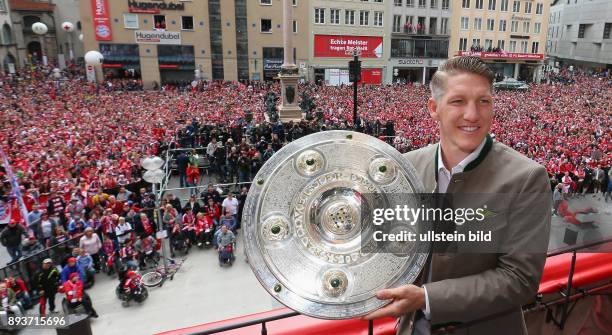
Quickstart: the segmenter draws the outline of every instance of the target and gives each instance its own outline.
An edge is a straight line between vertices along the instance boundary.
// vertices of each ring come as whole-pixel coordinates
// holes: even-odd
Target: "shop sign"
[[[515,53],[497,52],[476,52],[460,51],[459,54],[461,56],[470,56],[479,57],[483,59],[504,59],[525,60],[544,60],[544,54]]]
[[[168,2],[164,1],[146,2],[140,2],[132,0],[128,0],[129,12],[134,13],[158,13],[162,10],[185,10],[185,4],[183,3]]]
[[[357,49],[360,53],[360,58],[381,58],[383,53],[383,38],[378,36],[363,36],[341,35],[314,35],[314,57],[350,58],[352,56],[349,53],[350,50]]]
[[[136,43],[143,44],[153,44],[176,45],[181,45],[181,32],[159,31],[135,31],[135,39]]]
[[[399,59],[398,62],[399,65],[423,65],[423,59]]]

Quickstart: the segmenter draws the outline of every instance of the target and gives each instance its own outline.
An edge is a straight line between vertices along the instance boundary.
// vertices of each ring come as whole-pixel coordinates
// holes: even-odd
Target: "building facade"
[[[405,82],[428,83],[442,61],[446,59],[449,53],[450,22],[452,6],[452,0],[389,0],[387,6],[391,18],[390,31],[390,66],[391,71],[387,71],[386,82]]]
[[[0,23],[1,27],[0,42],[0,60],[2,63],[2,68],[0,71],[3,73],[14,73],[19,66],[17,58],[17,46],[12,23],[9,4],[6,0],[0,0]]]
[[[360,54],[362,83],[381,84],[386,76],[388,69],[389,50],[388,17],[385,17],[386,4],[381,0],[310,0],[309,15],[310,19],[307,34],[309,50],[308,78],[312,81],[324,82],[329,85],[349,84],[348,62],[352,59],[351,50],[356,48]]]
[[[283,41],[283,0],[254,0],[247,3],[248,30],[248,54],[244,54],[248,59],[250,79],[257,80],[269,80],[274,79],[280,70],[284,58]],[[299,70],[300,77],[304,80],[308,80],[308,74],[307,67],[309,55],[308,39],[309,19],[309,0],[292,0],[292,15],[293,59]]]
[[[157,84],[190,82],[196,79],[196,69],[203,80],[273,80],[277,74],[283,61],[283,12],[281,0],[233,0],[229,1],[213,0],[184,1],[122,0],[112,1],[104,0],[81,0],[81,14],[86,50],[100,50],[104,56],[103,72],[110,77],[133,76],[141,78],[147,88]],[[293,0],[294,60],[301,66],[303,77],[307,78],[308,45],[307,41],[308,17],[308,0]],[[101,6],[108,13],[98,14],[92,4]],[[96,29],[108,30],[107,36],[98,36]]]
[[[556,67],[567,65],[572,65],[584,68],[599,70],[612,69],[612,1],[606,0],[555,0],[551,8],[550,17],[550,25],[548,31],[547,55],[549,56],[549,65]]]
[[[75,62],[82,62],[84,54],[83,42],[78,38],[81,33],[81,27],[79,5],[80,0],[53,0],[53,2],[56,6],[54,15],[57,26],[57,35],[59,50],[59,54],[62,54],[66,62],[70,61]],[[69,22],[73,24],[74,30],[71,32],[65,31],[61,25],[65,22]]]
[[[50,62],[56,62],[58,59],[59,44],[57,38],[57,27],[56,20],[54,16],[55,4],[48,0],[35,1],[25,0],[10,0],[10,14],[13,25],[13,30],[17,47],[17,58],[20,67],[33,63],[42,63],[44,54]],[[36,35],[32,30],[32,25],[37,22],[43,22],[48,28],[48,32],[43,36]]]
[[[478,56],[482,58],[489,63],[499,79],[506,77],[511,77],[527,81],[535,81],[540,79],[542,74],[551,0],[456,0],[451,19],[452,33],[450,43],[449,56],[468,54]]]

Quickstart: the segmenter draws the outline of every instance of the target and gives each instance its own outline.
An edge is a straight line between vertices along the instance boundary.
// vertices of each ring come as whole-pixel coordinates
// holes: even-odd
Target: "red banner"
[[[382,69],[378,68],[362,68],[361,73],[361,79],[360,83],[367,84],[376,84],[378,85],[382,83]]]
[[[355,48],[360,51],[360,58],[381,58],[383,51],[383,38],[378,36],[359,36],[337,35],[315,35],[314,44],[314,57],[323,57],[346,58],[353,57],[347,52]]]
[[[508,59],[529,60],[540,60],[544,59],[544,54],[513,53],[501,52],[478,52],[460,51],[459,54],[461,56],[472,56],[479,57],[483,59]]]
[[[93,22],[94,24],[94,30],[95,36],[97,41],[112,41],[112,34],[108,1],[109,0],[91,0]]]

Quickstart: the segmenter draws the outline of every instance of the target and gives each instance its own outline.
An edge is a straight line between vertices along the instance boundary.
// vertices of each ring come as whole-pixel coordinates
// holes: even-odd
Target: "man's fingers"
[[[408,286],[404,285],[406,286],[401,286],[396,288],[386,289],[381,290],[376,293],[376,297],[381,300],[385,300],[401,298],[405,298],[406,288]]]

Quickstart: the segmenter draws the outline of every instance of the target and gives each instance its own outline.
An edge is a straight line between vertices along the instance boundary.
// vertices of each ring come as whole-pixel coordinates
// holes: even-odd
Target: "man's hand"
[[[381,300],[392,300],[391,304],[367,315],[362,318],[368,320],[376,319],[384,317],[399,317],[419,309],[425,308],[425,289],[411,284],[391,289],[387,289],[377,292],[376,297]]]

